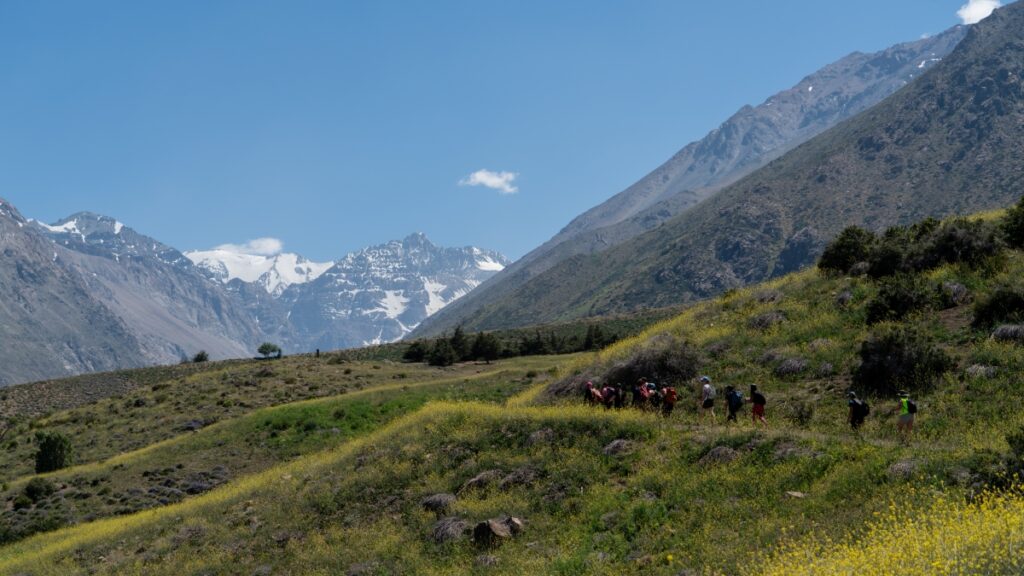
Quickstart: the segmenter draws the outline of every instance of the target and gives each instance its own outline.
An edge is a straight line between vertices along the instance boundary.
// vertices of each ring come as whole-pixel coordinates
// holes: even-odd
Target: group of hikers
[[[627,407],[627,402],[632,407],[648,411],[660,411],[663,416],[668,417],[672,414],[679,397],[677,390],[669,385],[659,385],[642,376],[627,393],[626,385],[607,383],[601,388],[590,381],[586,382],[583,389],[584,401],[595,406],[603,406],[607,409]],[[725,387],[726,422],[738,422],[737,416],[746,403],[752,404],[751,417],[755,425],[767,426],[766,410],[767,400],[756,384],[749,384],[749,399],[732,385]],[[716,422],[715,407],[717,391],[708,375],[698,378],[698,395],[697,404],[699,421],[703,424],[709,417],[712,422]],[[897,421],[897,431],[908,441],[913,429],[917,406],[906,391],[900,390],[897,395],[899,400],[899,415]],[[870,413],[870,406],[853,391],[847,392],[848,422],[854,431],[859,431]]]
[[[591,405],[603,405],[606,409],[626,407],[629,396],[629,405],[642,410],[659,411],[666,417],[671,415],[679,398],[678,392],[674,387],[667,385],[660,386],[641,376],[628,393],[625,385],[608,383],[599,388],[591,380],[585,383],[583,391],[584,400]],[[727,386],[725,390],[725,402],[728,414],[727,421],[737,423],[737,416],[747,402],[752,405],[752,419],[755,425],[768,425],[765,410],[767,400],[756,384],[750,384],[750,398],[745,398],[743,393],[732,386]],[[717,391],[709,376],[701,376],[698,381],[699,389],[697,404],[701,423],[709,418],[714,422],[716,418],[714,409]]]

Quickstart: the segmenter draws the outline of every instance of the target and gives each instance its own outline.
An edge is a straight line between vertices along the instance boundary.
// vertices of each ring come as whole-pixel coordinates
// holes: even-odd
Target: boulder
[[[500,546],[506,540],[512,538],[512,531],[503,521],[495,519],[489,519],[481,522],[477,524],[473,531],[473,540],[476,545],[489,548]]]
[[[469,528],[469,523],[458,517],[446,517],[435,523],[431,531],[431,537],[436,543],[440,544],[461,539],[465,534]]]
[[[455,502],[457,498],[454,494],[440,493],[425,497],[421,502],[423,508],[439,515],[444,515]]]
[[[478,475],[465,482],[459,491],[459,493],[477,489],[481,489],[502,478],[504,474],[501,470],[488,470],[478,474]]]
[[[603,454],[610,456],[616,456],[631,452],[634,446],[632,441],[623,439],[616,439],[603,448]]]
[[[516,486],[532,484],[537,479],[538,474],[536,470],[530,467],[521,467],[503,478],[498,485],[500,489],[505,490]]]
[[[737,451],[727,446],[717,446],[712,449],[700,459],[699,464],[703,466],[710,466],[724,464],[734,461],[739,455]]]

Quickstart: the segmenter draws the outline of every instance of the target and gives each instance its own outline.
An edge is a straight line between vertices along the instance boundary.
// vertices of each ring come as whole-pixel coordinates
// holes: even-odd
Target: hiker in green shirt
[[[915,415],[917,411],[917,407],[915,402],[909,398],[909,394],[902,390],[898,392],[899,402],[899,415],[897,423],[897,429],[902,436],[904,441],[909,441],[913,428]]]

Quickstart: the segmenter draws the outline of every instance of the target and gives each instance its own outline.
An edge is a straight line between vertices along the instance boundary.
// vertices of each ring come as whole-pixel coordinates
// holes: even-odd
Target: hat
[[[856,398],[857,396],[856,392],[851,390],[847,392],[847,396],[852,398]]]
[[[900,397],[908,397],[909,395],[905,390],[901,390],[897,392],[897,395]]]
[[[750,383],[750,388],[752,391],[757,389],[757,385],[752,383],[751,385]]]
[[[711,381],[710,377],[705,375],[700,377],[700,382],[705,383],[710,383]]]

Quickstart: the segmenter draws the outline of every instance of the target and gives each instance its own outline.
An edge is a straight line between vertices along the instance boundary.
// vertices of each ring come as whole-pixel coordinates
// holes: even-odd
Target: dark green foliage
[[[496,337],[489,333],[479,332],[473,342],[471,352],[472,359],[479,360],[484,360],[488,363],[499,358],[501,354],[501,347],[500,343]]]
[[[1024,197],[1022,197],[1015,206],[1009,209],[1004,219],[1001,224],[1001,230],[1004,239],[1008,245],[1014,248],[1024,248]]]
[[[423,362],[426,358],[428,351],[426,345],[421,341],[416,341],[411,343],[402,356],[402,360],[409,362]]]
[[[24,494],[19,494],[14,500],[13,504],[14,510],[22,510],[30,508],[33,506],[33,502],[31,498],[30,498]],[[4,539],[0,539],[0,542],[5,541],[10,537]]]
[[[277,344],[266,342],[261,344],[257,351],[260,354],[265,358],[268,358],[272,355],[277,354],[279,357],[281,353],[281,349]]]
[[[1015,431],[1007,434],[1006,439],[1015,458],[1019,461],[1024,461],[1024,427],[1020,427]]]
[[[1000,252],[1001,246],[996,233],[996,229],[992,224],[978,220],[972,221],[961,217],[944,223],[932,232],[918,235],[925,243],[922,261],[914,263],[913,268],[917,270],[927,270],[943,264],[963,264],[973,268],[979,268]]]
[[[464,360],[469,359],[471,348],[471,344],[464,331],[461,325],[456,327],[452,335],[449,340],[449,342],[458,360]]]
[[[980,299],[975,305],[973,325],[978,328],[989,328],[1000,322],[1024,322],[1024,287],[1016,286],[1003,286],[995,289],[988,295]]]
[[[915,330],[899,327],[883,329],[861,344],[860,352],[861,364],[854,370],[853,383],[855,388],[883,397],[892,396],[899,390],[928,391],[942,374],[954,367],[954,361],[943,351]]]
[[[677,386],[697,376],[700,363],[699,351],[689,343],[675,336],[664,334],[653,339],[645,346],[636,351],[628,360],[614,365],[602,378],[602,382],[617,383],[632,386],[639,378],[644,377],[653,382]]]
[[[56,487],[46,479],[37,477],[29,481],[24,488],[24,495],[30,499],[34,504],[46,498],[53,494],[56,490]]]
[[[61,433],[51,432],[37,432],[36,436],[37,446],[35,472],[40,473],[55,471],[67,467],[73,463],[73,447],[69,438]]]
[[[209,356],[207,352],[203,350],[201,350],[193,356],[191,361],[194,363],[200,363],[209,361]]]
[[[434,345],[427,357],[428,364],[432,366],[450,366],[457,362],[459,358],[449,339],[443,338],[435,341]]]
[[[856,263],[866,261],[877,240],[873,233],[857,226],[850,226],[843,230],[825,249],[818,261],[818,267],[822,270],[842,274],[848,272]]]
[[[887,320],[899,320],[912,313],[930,309],[936,304],[938,292],[919,276],[907,274],[898,274],[883,279],[879,282],[878,293],[868,304],[866,308],[866,318],[868,323],[872,324]]]
[[[519,353],[521,356],[542,355],[552,354],[547,338],[546,340],[542,335],[538,329],[534,334],[532,338],[523,337],[520,341],[519,348]]]
[[[582,347],[583,351],[597,350],[606,346],[609,342],[599,325],[589,325],[586,333]]]
[[[903,239],[891,229],[878,243],[872,251],[867,260],[868,265],[867,274],[871,277],[876,279],[893,275],[904,269],[904,262],[906,258],[906,250],[907,246]]]

